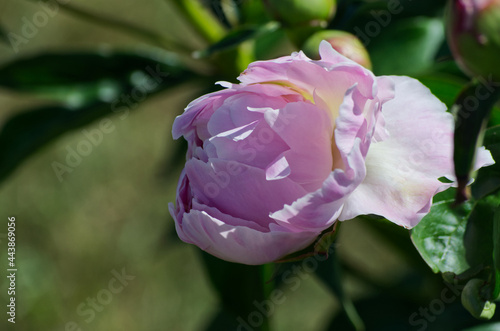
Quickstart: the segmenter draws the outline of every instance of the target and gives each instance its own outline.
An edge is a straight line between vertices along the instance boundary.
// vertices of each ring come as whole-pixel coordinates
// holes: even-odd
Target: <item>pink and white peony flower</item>
[[[351,219],[359,215],[376,214],[407,228],[413,228],[429,210],[434,195],[450,186],[441,182],[440,177],[453,178],[453,119],[444,106],[422,83],[408,77],[377,77],[370,71],[336,52],[326,41],[320,44],[321,60],[313,61],[301,52],[273,60],[252,63],[239,77],[240,84],[221,83],[226,89],[203,96],[189,104],[184,113],[176,118],[173,127],[174,139],[184,136],[188,143],[187,161],[178,184],[176,204],[169,205],[179,237],[222,259],[247,264],[261,264],[273,261],[310,245],[320,233],[338,221]],[[480,166],[494,163],[489,152],[482,149],[479,153]]]

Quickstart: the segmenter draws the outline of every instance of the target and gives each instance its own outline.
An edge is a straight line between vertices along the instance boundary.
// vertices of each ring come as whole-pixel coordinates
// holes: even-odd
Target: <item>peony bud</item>
[[[360,215],[375,214],[407,228],[413,228],[430,209],[433,195],[451,185],[441,182],[439,178],[453,175],[453,118],[444,105],[424,85],[412,78],[401,76],[376,76],[370,71],[340,54],[325,40],[319,45],[320,60],[312,60],[301,52],[271,60],[253,62],[239,77],[240,84],[221,82],[225,89],[205,95],[190,103],[183,114],[177,117],[173,125],[173,138],[184,137],[188,143],[186,164],[177,188],[176,204],[168,204],[180,239],[224,260],[254,265],[280,260],[313,244],[315,253],[324,254],[334,234],[330,232],[338,221],[350,220]],[[480,149],[478,153],[478,167],[495,163],[488,150]]]
[[[456,0],[450,2],[449,14],[447,27],[449,43],[455,58],[457,62],[464,72],[471,76],[488,76],[493,75],[496,79],[500,79],[500,66],[498,66],[498,61],[500,57],[500,0]]]
[[[327,22],[333,17],[336,9],[336,0],[266,0],[265,3],[273,15],[280,21],[289,26],[305,25],[316,26],[326,26]]]
[[[306,55],[313,59],[320,59],[319,50],[318,52],[319,46],[322,40],[326,40],[336,51],[348,58],[370,70],[372,66],[369,55],[363,44],[356,36],[344,31],[324,30],[325,31],[320,31],[312,35],[305,43],[302,48]]]

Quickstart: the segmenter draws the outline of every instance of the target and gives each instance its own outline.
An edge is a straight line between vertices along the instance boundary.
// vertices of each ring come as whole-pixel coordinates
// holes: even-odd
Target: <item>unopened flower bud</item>
[[[363,44],[356,36],[344,31],[328,30],[320,31],[314,34],[309,38],[307,40],[303,46],[302,49],[306,55],[313,59],[320,59],[318,48],[322,40],[329,42],[336,51],[366,68],[371,69],[371,63],[369,55]]]
[[[500,80],[500,66],[498,65],[500,57],[500,0],[456,0],[450,2],[449,14],[447,27],[449,43],[455,58],[457,62],[464,72],[471,76],[488,76],[492,75]]]
[[[267,6],[276,19],[289,26],[307,25],[314,26],[326,26],[327,22],[333,17],[336,9],[336,0],[264,0]]]

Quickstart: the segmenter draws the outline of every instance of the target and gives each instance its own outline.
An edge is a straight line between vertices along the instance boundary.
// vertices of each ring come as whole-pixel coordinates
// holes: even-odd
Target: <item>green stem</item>
[[[196,30],[208,43],[212,44],[220,40],[226,33],[225,29],[222,25],[202,3],[198,0],[172,0],[172,2],[184,15]]]

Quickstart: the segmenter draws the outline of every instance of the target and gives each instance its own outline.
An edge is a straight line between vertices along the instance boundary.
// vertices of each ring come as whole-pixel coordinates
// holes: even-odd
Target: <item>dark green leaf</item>
[[[0,155],[0,182],[6,178],[20,163],[43,146],[58,137],[64,133],[90,123],[95,120],[106,115],[111,115],[110,110],[110,105],[102,102],[98,102],[75,110],[60,106],[44,107],[22,113],[11,118],[5,124],[0,132],[0,148],[2,152]]]
[[[223,261],[207,253],[202,252],[203,261],[207,270],[209,279],[217,292],[221,301],[223,310],[223,314],[229,314],[241,324],[248,323],[248,317],[252,312],[257,311],[263,317],[261,325],[255,328],[255,330],[263,331],[268,330],[267,314],[261,314],[259,307],[267,298],[272,289],[272,283],[267,283],[271,278],[270,269],[272,265],[251,266]],[[227,323],[228,317],[217,317],[213,323]]]
[[[500,108],[497,103],[497,105],[492,109],[489,120],[488,127],[499,126],[500,124]]]
[[[450,108],[453,105],[454,101],[461,90],[463,86],[460,82],[453,78],[442,75],[435,74],[433,75],[428,75],[419,77],[418,79],[431,90],[433,94],[437,97]]]
[[[466,259],[463,240],[466,228],[467,220],[472,210],[472,203],[468,202],[456,207],[451,206],[455,200],[449,199],[437,202],[433,204],[431,210],[411,232],[412,241],[422,257],[434,272],[452,272],[459,274],[467,270],[469,266]]]
[[[242,27],[235,29],[222,39],[204,50],[195,52],[194,55],[197,58],[203,58],[208,57],[215,53],[236,48],[239,45],[244,42],[275,31],[279,28],[279,22],[267,22],[269,23],[259,26]]]
[[[493,253],[494,266],[495,280],[495,286],[493,294],[493,299],[500,299],[500,207],[497,207],[494,218],[493,235],[493,244],[494,248]]]
[[[476,202],[468,221],[465,234],[463,240],[466,252],[466,258],[470,267],[485,266],[492,266],[493,264],[492,256],[493,248],[493,239],[492,234],[494,213],[499,201],[497,196],[489,196]]]
[[[365,44],[368,43],[368,50],[370,54],[375,74],[380,75],[392,74],[401,75],[414,75],[422,72],[431,67],[434,62],[434,58],[438,51],[444,39],[444,30],[442,21],[439,19],[423,18],[416,18],[398,21],[391,24],[390,28],[380,29],[380,35],[377,34],[372,40],[369,36],[365,35]]]
[[[108,93],[104,100],[86,99],[81,103],[76,103],[71,107],[63,105],[47,106],[17,114],[7,120],[0,131],[0,181],[4,179],[24,160],[43,146],[65,133],[88,124],[100,118],[117,114],[123,118],[141,102],[149,96],[180,83],[192,77],[191,73],[179,67],[169,67],[164,63],[159,63],[145,59],[136,62],[137,58],[121,57],[102,58],[98,56],[87,56],[76,55],[79,60],[92,59],[100,66],[101,71],[88,74],[95,80],[99,77],[110,77],[115,74],[120,75],[119,68],[139,68],[143,71],[128,72],[129,77],[122,82],[115,77],[115,84],[122,84],[115,90],[111,89],[99,92],[101,96]],[[8,83],[22,88],[42,86],[44,82],[55,90],[64,88],[66,82],[68,90],[74,88],[76,94],[81,92],[71,81],[72,78],[88,82],[90,86],[93,82],[87,78],[83,68],[77,68],[71,73],[66,74],[61,70],[57,70],[53,73],[46,72],[41,63],[46,63],[50,66],[54,66],[56,58],[67,64],[73,61],[60,55],[52,56],[42,56],[43,61],[39,62],[37,56],[33,62],[27,61],[27,66],[46,74],[45,78],[39,77],[31,77],[28,72],[17,62],[12,66],[6,66],[7,77],[0,76],[4,84]],[[112,59],[126,59],[131,61],[112,64]],[[138,63],[147,66],[141,68]]]
[[[21,92],[29,92],[38,94],[55,100],[62,101],[71,106],[77,107],[98,101],[110,102],[117,98],[126,91],[134,88],[154,90],[157,85],[167,83],[174,84],[187,73],[179,61],[173,55],[163,52],[145,52],[139,53],[106,51],[81,53],[48,53],[15,60],[0,67],[0,86]]]
[[[451,108],[460,92],[463,88],[463,86],[469,82],[469,78],[464,76],[454,61],[443,61],[434,65],[427,71],[415,77],[430,89],[433,94],[446,104],[449,109]]]
[[[500,143],[496,144],[490,145],[485,145],[488,150],[490,151],[493,158],[496,162],[495,164],[481,169],[479,170],[475,180],[471,188],[472,194],[475,199],[479,199],[485,196],[494,192],[500,188]]]
[[[430,212],[412,231],[412,239],[417,249],[434,272],[443,272],[446,280],[468,281],[467,293],[462,293],[462,301],[466,309],[470,311],[475,317],[484,316],[490,317],[494,305],[488,302],[497,295],[498,287],[498,275],[495,269],[494,256],[496,248],[495,243],[497,237],[494,221],[495,212],[500,203],[500,196],[490,195],[474,203],[469,201],[457,206],[453,204],[454,199],[442,200],[433,205]],[[474,279],[473,284],[470,279]]]
[[[237,1],[231,1],[211,0],[208,4],[213,14],[226,28],[230,28],[238,23],[240,17],[239,8],[241,5],[240,1],[236,0]]]
[[[457,202],[467,199],[465,188],[469,181],[475,160],[477,149],[481,143],[484,132],[484,128],[488,120],[492,108],[496,101],[500,96],[500,88],[495,89],[485,97],[478,97],[477,89],[483,85],[479,82],[471,82],[460,94],[455,102],[452,110],[456,115],[456,122],[454,136],[454,158],[455,172],[458,183],[458,189]]]
[[[500,144],[500,125],[493,127],[487,129],[484,136],[483,143],[486,146],[490,146],[498,144]]]

